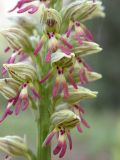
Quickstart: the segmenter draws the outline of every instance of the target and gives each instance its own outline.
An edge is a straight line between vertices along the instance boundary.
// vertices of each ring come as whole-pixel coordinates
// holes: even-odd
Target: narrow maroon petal
[[[12,12],[18,8],[20,8],[18,5],[18,3],[14,8],[8,11],[8,12]]]
[[[64,94],[64,98],[68,98],[69,96],[68,86],[66,82],[67,81],[63,82],[63,86]]]
[[[59,45],[59,47],[61,50],[63,52],[68,55],[71,53],[70,49],[61,45]]]
[[[34,54],[36,57],[42,48],[44,44],[43,40],[41,39],[39,43],[37,45],[34,51]]]
[[[38,82],[42,84],[43,83],[50,78],[48,77],[51,77],[52,73],[52,72],[53,71],[49,71],[47,75],[41,80]]]
[[[11,100],[13,100],[13,105],[17,105],[15,104],[17,103],[20,93],[19,91],[16,96],[17,97],[15,97]]]
[[[71,151],[72,148],[72,141],[71,137],[70,132],[67,132],[67,134],[69,145]]]
[[[79,76],[81,84],[85,84],[84,76],[83,75],[84,69],[80,69],[79,74]]]
[[[13,64],[15,61],[16,57],[10,57],[7,62],[9,64]]]
[[[60,141],[58,141],[58,143],[56,147],[54,148],[53,153],[55,155],[57,155],[60,151],[62,147],[63,143]]]
[[[44,145],[49,145],[52,139],[56,133],[56,130],[54,130],[51,132],[50,133],[46,138],[43,144]]]
[[[59,87],[59,83],[56,81],[54,84],[53,89],[53,93],[52,91],[53,97],[56,97],[58,92]]]
[[[50,62],[51,58],[52,50],[50,49],[48,49],[48,52],[46,56],[46,61],[47,63]]]
[[[86,120],[81,117],[81,121],[83,125],[87,128],[90,128],[90,126],[87,122]]]
[[[15,111],[15,115],[18,115],[20,111],[22,101],[23,100],[19,98],[16,105]]]
[[[94,39],[92,33],[86,28],[84,30],[87,38],[89,38],[87,39],[93,41]]]
[[[20,9],[16,12],[19,13],[23,13],[27,11],[28,11],[29,14],[31,14],[35,13],[38,9],[39,8],[33,5],[30,5],[22,9]]]
[[[70,82],[76,90],[77,89],[78,89],[77,85],[73,78],[71,74],[70,75],[69,73],[68,78]]]
[[[12,111],[9,109],[9,111],[8,109],[0,119],[0,123],[4,121],[7,117],[7,116],[12,114],[14,112]]]
[[[3,66],[1,70],[2,76],[5,76],[7,72],[7,71]]]
[[[12,12],[18,8],[21,8],[25,3],[29,3],[33,1],[34,0],[19,0],[15,7],[8,12]]]
[[[10,64],[14,63],[17,55],[17,53],[13,53],[11,57],[8,59],[6,63],[9,64]],[[3,66],[1,71],[3,76],[5,76],[7,72],[7,71]]]
[[[85,69],[83,69],[83,72],[82,72],[84,84],[88,83],[88,78],[87,80]]]
[[[92,67],[88,64],[83,61],[82,62],[83,64],[86,69],[91,72],[92,71],[93,71]]]
[[[28,108],[29,102],[29,100],[28,95],[27,97],[23,99],[24,104],[22,108],[22,111],[24,111]]]
[[[59,158],[63,158],[66,152],[67,146],[66,141],[64,141],[62,148],[60,153]]]
[[[56,135],[57,141],[59,137],[59,132],[57,132]]]
[[[8,48],[5,48],[4,52],[6,53],[10,51],[10,47],[6,47]]]
[[[67,38],[71,36],[70,35],[72,31],[73,25],[71,26],[69,26],[66,33]]]
[[[23,53],[20,54],[19,62],[23,61],[28,57],[27,54]]]
[[[8,115],[10,115],[14,112],[12,111],[11,110],[11,106],[13,105],[13,101],[8,101],[8,102],[5,112],[1,118],[0,119],[0,123],[6,119]]]
[[[77,128],[78,132],[82,133],[83,131],[81,127],[80,128],[80,124],[77,124]]]
[[[33,14],[38,11],[38,7],[34,6],[31,6],[31,10],[28,11],[29,14]]]
[[[13,64],[14,63],[16,59],[17,53],[13,53],[11,57],[8,59],[7,63],[9,64]]]
[[[79,111],[83,113],[84,115],[85,111],[79,104],[78,107]]]
[[[72,49],[74,47],[68,42],[67,41],[65,38],[61,37],[61,40],[64,44],[65,45],[70,49]]]
[[[63,90],[63,85],[60,81],[58,89],[58,93],[61,94]]]
[[[79,34],[75,33],[77,34],[75,36],[79,44],[82,45],[83,43],[81,39]]]
[[[36,98],[40,98],[40,95],[37,90],[33,87],[31,89],[33,94]]]

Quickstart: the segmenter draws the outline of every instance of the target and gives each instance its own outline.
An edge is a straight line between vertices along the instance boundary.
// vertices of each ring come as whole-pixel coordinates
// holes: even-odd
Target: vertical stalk
[[[39,118],[37,122],[38,132],[38,141],[37,156],[37,160],[51,160],[51,147],[50,145],[46,147],[42,147],[43,143],[49,132],[50,122],[50,114],[49,110],[50,112],[51,100],[51,94],[50,89],[51,91],[51,86],[49,84],[49,82],[47,83],[48,85],[42,84],[44,85],[39,85],[39,90],[41,97],[39,103],[38,110]],[[38,66],[40,75],[42,75],[46,73],[48,73],[50,66],[43,63],[43,65],[40,61],[40,59],[36,61],[36,62]],[[44,51],[46,52],[46,48]],[[45,58],[46,57],[42,58],[45,59]],[[45,86],[50,86],[48,87]]]
[[[43,104],[41,104],[41,106],[39,108],[39,119],[37,123],[38,127],[38,147],[37,160],[51,160],[51,146],[43,147],[42,146],[43,143],[45,139],[49,132],[50,121],[50,117],[48,109],[49,105],[47,104],[49,104],[49,100],[48,99],[50,98],[46,97],[49,95],[46,94],[43,99],[43,100],[41,100]],[[44,101],[44,104],[43,102]]]

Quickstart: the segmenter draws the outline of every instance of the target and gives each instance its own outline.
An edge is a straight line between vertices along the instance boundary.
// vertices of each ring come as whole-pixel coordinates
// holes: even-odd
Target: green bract
[[[58,127],[58,128],[60,127],[63,128],[61,127],[66,128],[67,128],[67,129],[75,127],[77,123],[78,124],[80,122],[80,118],[75,114],[73,114],[75,113],[69,110],[63,109],[63,110],[53,113],[51,117],[51,124],[55,127],[53,128]]]
[[[20,85],[21,84],[17,81],[11,78],[6,78],[4,79],[0,79],[0,92],[5,98],[9,100],[10,99],[16,96],[18,92]]]
[[[27,83],[35,81],[37,78],[37,76],[35,68],[30,64],[25,63],[21,62],[20,63],[12,64],[6,64],[2,65],[5,66],[3,67],[7,69],[12,78],[20,82],[29,82]]]

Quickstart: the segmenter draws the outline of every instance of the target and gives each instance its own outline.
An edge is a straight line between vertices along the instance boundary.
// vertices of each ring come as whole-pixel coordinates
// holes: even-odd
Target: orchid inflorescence
[[[18,0],[18,3],[8,12],[17,12],[19,16],[11,18],[12,24],[6,29],[1,29],[0,34],[6,41],[6,48],[4,49],[4,53],[12,53],[10,57],[0,70],[4,78],[0,80],[0,93],[6,98],[8,103],[6,107],[5,112],[0,119],[0,123],[8,117],[8,116],[13,114],[18,115],[20,110],[25,111],[29,106],[34,111],[41,109],[41,112],[44,102],[44,98],[46,95],[49,102],[50,108],[48,108],[50,115],[45,121],[50,121],[49,132],[43,143],[43,147],[44,147],[50,144],[53,137],[57,136],[57,144],[53,151],[53,155],[59,154],[60,159],[64,156],[67,148],[67,138],[68,140],[70,151],[72,148],[72,141],[70,131],[76,127],[79,132],[83,131],[80,125],[83,125],[87,128],[91,127],[84,118],[84,110],[80,103],[82,100],[94,98],[96,97],[98,92],[90,90],[82,86],[90,82],[100,79],[102,75],[93,71],[93,69],[86,63],[84,57],[99,52],[103,49],[96,43],[92,34],[84,23],[86,20],[90,20],[97,17],[105,17],[104,8],[101,1],[97,0],[96,1],[90,0],[77,0],[64,7],[62,0]],[[0,140],[0,144],[8,143],[2,137]],[[24,154],[28,156],[30,152],[26,147]],[[8,141],[14,139],[14,144],[17,138],[7,137]],[[14,151],[9,156],[17,155]],[[8,72],[9,77],[5,78]],[[8,146],[6,150],[10,150]],[[37,117],[36,112],[35,115]]]

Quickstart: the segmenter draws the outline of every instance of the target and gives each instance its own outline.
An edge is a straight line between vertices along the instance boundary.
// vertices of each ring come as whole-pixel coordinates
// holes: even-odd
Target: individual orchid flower
[[[98,73],[94,72],[93,71],[93,70],[84,60],[79,57],[75,57],[77,58],[77,60],[74,66],[71,70],[71,73],[73,77],[75,80],[75,81],[80,82],[80,84],[84,85],[85,84],[89,82],[97,80],[103,77],[102,76],[102,75]]]
[[[8,103],[6,107],[5,112],[1,118],[0,117],[0,122],[4,121],[7,117],[9,115],[13,114],[14,112],[12,109],[12,106],[15,106],[15,110],[15,114],[18,115],[23,101],[23,104],[22,111],[25,111],[27,109],[29,102],[28,94],[27,89],[27,85],[25,85],[25,84],[21,86],[19,83],[19,86],[17,81],[16,83],[16,81],[12,79],[3,79],[3,82],[0,82],[2,84],[5,80],[5,85],[4,83],[3,87],[0,88],[0,91],[4,97],[8,99]],[[11,80],[13,84],[14,81],[14,84],[15,85],[17,84],[17,88],[15,91],[15,86],[13,86],[10,85],[10,84]],[[14,92],[14,94],[11,94],[11,92]]]
[[[2,117],[1,119],[0,117],[0,122],[1,122],[5,119],[6,119],[7,116],[12,114],[13,112],[11,109],[12,105],[15,105],[18,99],[19,95],[19,91],[20,83],[11,78],[7,78],[5,79],[1,79],[0,82],[0,93],[8,100],[8,104],[7,104],[5,112],[3,116]]]
[[[93,72],[93,70],[84,60],[79,57],[76,57],[76,61],[73,67],[72,66],[69,72],[75,81],[77,80],[77,82],[80,81],[80,84],[84,85],[85,84],[91,81],[97,80],[103,77],[102,76],[102,75],[95,72]]]
[[[36,57],[41,50],[46,43],[48,48],[46,58],[46,62],[49,62],[51,59],[51,54],[55,52],[59,49],[61,49],[64,53],[69,54],[70,50],[71,48],[72,50],[72,45],[68,42],[66,41],[68,40],[59,34],[60,28],[62,22],[62,18],[60,14],[56,10],[52,9],[46,9],[46,11],[44,13],[43,20],[42,18],[43,30],[44,32],[42,36],[35,49],[34,54]]]
[[[20,61],[22,58],[22,60],[26,59],[26,55],[24,58],[23,56],[28,49],[31,49],[32,51],[32,47],[28,38],[27,39],[27,34],[23,31],[20,30],[20,28],[12,27],[9,28],[4,30],[0,32],[1,35],[7,40],[8,44],[8,45],[4,51],[6,52],[4,53],[8,53],[8,51],[12,51],[12,55],[10,57],[7,61],[6,63],[11,64],[13,64],[18,56],[20,56]],[[5,76],[7,72],[5,68],[3,66],[2,71],[2,75]]]
[[[64,96],[66,99],[69,95],[67,80],[69,80],[72,85],[76,88],[77,88],[76,84],[75,84],[73,79],[71,78],[73,77],[68,76],[66,79],[65,74],[65,73],[67,69],[68,66],[72,66],[74,63],[74,54],[66,55],[64,52],[58,51],[52,54],[51,63],[53,67],[52,71],[47,74],[41,81],[40,79],[40,83],[43,83],[52,76],[54,75],[55,76],[55,80],[53,85],[53,89],[52,94],[53,92],[53,97],[56,97],[59,93],[60,95],[62,91],[64,92]]]
[[[66,139],[68,138],[70,151],[72,148],[72,141],[70,133],[70,129],[74,128],[79,122],[79,117],[75,115],[72,111],[66,110],[62,110],[58,112],[55,112],[51,117],[51,123],[53,127],[54,128],[46,138],[43,144],[43,146],[45,146],[49,145],[52,139],[56,134],[57,136],[57,141],[58,141],[57,145],[53,150],[53,154],[55,155],[59,154],[59,158],[62,158],[65,154],[67,147]],[[55,129],[54,127],[55,125]]]
[[[47,41],[48,45],[48,51],[46,57],[46,62],[49,62],[51,59],[51,54],[57,51],[57,49],[62,49],[60,50],[67,54],[71,53],[70,52],[70,49],[72,49],[72,45],[68,42],[67,42],[65,38],[60,36],[61,35],[55,34],[53,32],[51,33],[46,34],[48,35],[43,35],[41,39],[37,45],[34,52],[34,55],[37,56],[41,50],[43,46],[46,42],[47,40],[48,42]]]
[[[61,111],[65,109],[68,109],[72,111],[78,116],[79,116],[80,120],[80,121],[76,126],[77,129],[81,134],[83,131],[81,127],[81,124],[85,126],[86,128],[90,128],[89,124],[87,122],[83,117],[84,113],[85,115],[85,110],[83,108],[79,103],[75,103],[71,105],[70,103],[62,103],[62,104],[55,106],[55,111],[57,112]]]
[[[87,27],[80,22],[82,22],[89,19],[96,17],[103,17],[105,16],[104,11],[104,7],[102,6],[102,2],[98,1],[94,1],[94,4],[92,1],[88,0],[89,1],[83,0],[81,1],[77,1],[70,4],[67,8],[63,9],[63,16],[66,21],[70,20],[69,21],[69,26],[66,33],[66,36],[69,37],[74,28],[75,32],[75,36],[80,45],[81,45],[84,43],[81,41],[85,40],[89,41],[93,41],[93,39],[94,39],[92,34]]]
[[[37,78],[37,74],[35,69],[30,63],[29,65],[29,61],[26,61],[26,64],[24,60],[24,64],[23,62],[21,62],[14,64],[4,64],[4,66],[7,70],[11,76],[11,77],[17,81],[22,84],[22,88],[24,91],[23,91],[23,95],[25,95],[26,95],[27,98],[27,96],[27,92],[26,91],[28,86],[30,87],[33,94],[36,98],[39,98],[40,96],[37,90],[36,91],[36,86],[32,84],[35,83],[36,83],[38,76]],[[26,94],[24,94],[24,92],[25,92]]]
[[[93,41],[94,38],[93,37],[92,33],[82,24],[78,21],[73,22],[71,21],[67,30],[66,35],[68,37],[70,37],[70,33],[71,34],[73,27],[75,31],[75,37],[79,44],[80,45],[84,44],[83,43],[83,41],[87,40],[85,41]]]
[[[37,80],[36,73],[36,72],[33,66],[28,64],[22,63],[18,64],[4,64],[4,66],[8,71],[12,77],[13,78],[8,79],[4,79],[0,82],[1,87],[0,91],[4,97],[8,99],[8,104],[6,108],[6,110],[2,118],[1,117],[1,122],[9,115],[10,115],[14,112],[11,110],[11,106],[14,105],[16,106],[15,110],[15,114],[18,115],[20,111],[22,103],[23,102],[22,112],[23,111],[24,111],[28,108],[29,102],[28,88],[29,86],[34,96],[34,98],[40,98],[40,95],[33,84],[32,83]]]

